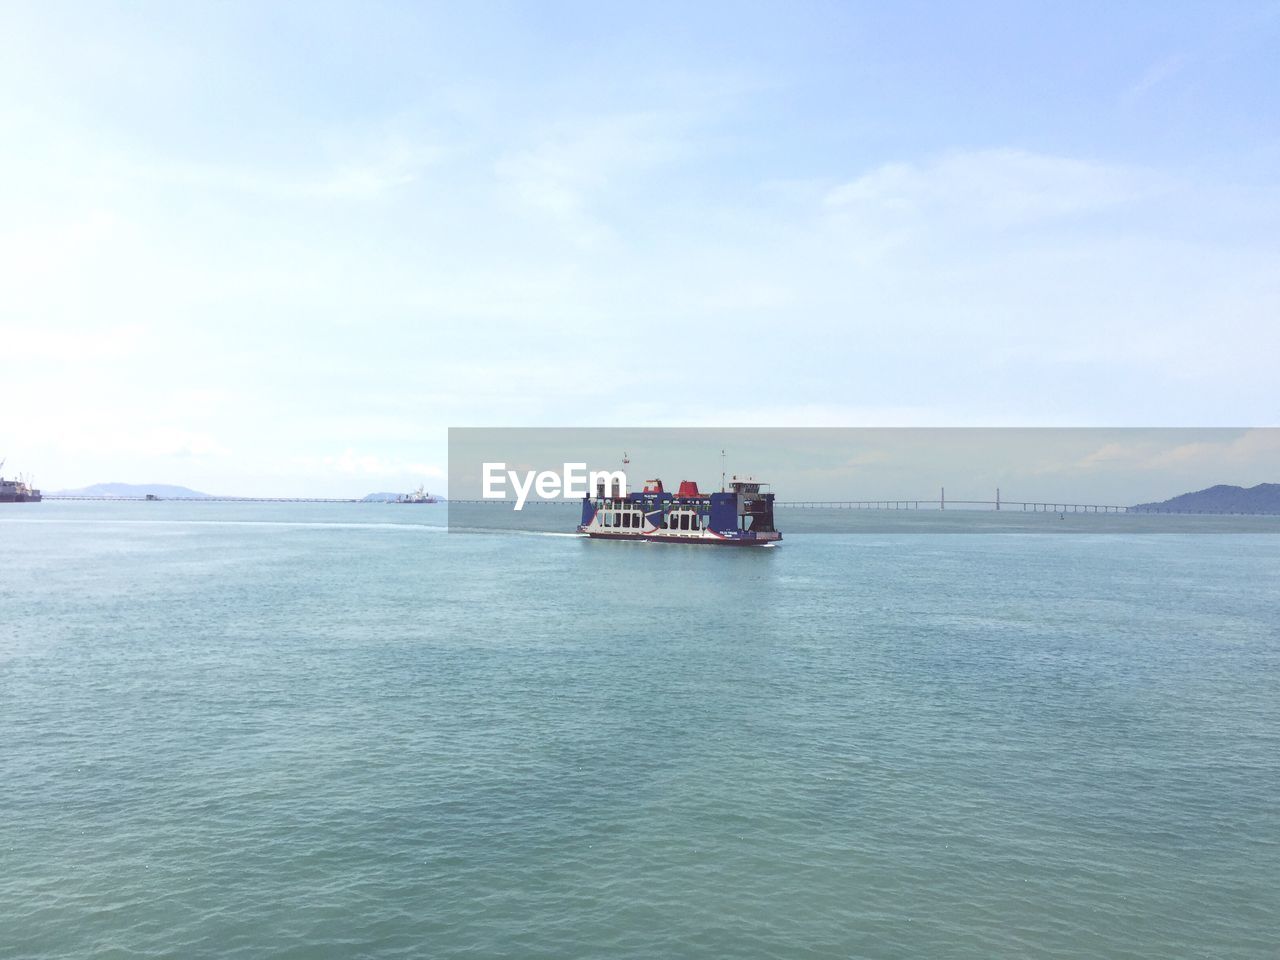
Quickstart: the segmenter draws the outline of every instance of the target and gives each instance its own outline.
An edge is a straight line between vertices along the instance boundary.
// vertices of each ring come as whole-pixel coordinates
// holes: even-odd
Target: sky
[[[0,9],[0,456],[48,491],[104,481],[175,483],[218,494],[343,496],[445,484],[448,427],[613,426],[1276,426],[1280,413],[1280,3],[889,4],[107,3],[2,4]]]

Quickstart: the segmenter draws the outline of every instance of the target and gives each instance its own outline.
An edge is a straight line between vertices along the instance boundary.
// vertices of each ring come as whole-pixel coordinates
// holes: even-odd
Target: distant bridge
[[[82,495],[48,494],[42,497],[48,501],[99,501],[116,502],[120,501],[157,502],[230,502],[263,503],[378,503],[394,501],[365,501],[361,499],[301,497],[237,497],[223,496],[189,497]]]
[[[1110,504],[1086,504],[997,500],[988,501],[974,500],[939,500],[817,501],[776,501],[775,505],[802,508],[858,509],[881,510],[909,510],[930,509],[945,510],[949,506],[964,508],[987,508],[995,511],[1016,510],[1024,512],[1089,513],[1123,513],[1132,511],[1130,507]]]
[[[1156,507],[1138,507],[1109,504],[1094,504],[997,500],[911,499],[837,500],[775,501],[775,506],[805,509],[910,510],[945,510],[950,506],[966,509],[987,509],[995,511],[1040,512],[1052,513],[1171,514],[1206,515],[1206,511],[1190,511]],[[42,499],[49,501],[158,502],[307,503],[357,503],[380,504],[397,502],[378,500],[367,501],[362,498],[282,497],[238,497],[226,496],[184,497],[45,494]],[[512,501],[501,499],[440,499],[437,503],[510,505]],[[528,499],[524,506],[577,504],[577,500],[550,499],[546,500]],[[1208,511],[1207,515],[1268,515],[1234,511]]]
[[[906,499],[902,500],[862,500],[776,501],[774,506],[813,509],[920,510],[944,510],[948,507],[975,508],[985,507],[994,510],[1018,510],[1028,512],[1057,512],[1120,513],[1133,512],[1130,507],[1119,505],[1007,501],[1003,500],[982,501],[976,500],[938,500]],[[476,504],[509,505],[512,501],[503,499],[455,499],[448,502],[456,504]],[[540,500],[530,499],[525,502],[525,506],[566,504],[580,502],[560,499]]]

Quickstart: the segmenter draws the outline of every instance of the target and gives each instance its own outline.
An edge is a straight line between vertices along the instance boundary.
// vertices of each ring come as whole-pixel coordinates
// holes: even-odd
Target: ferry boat
[[[768,546],[780,542],[783,535],[774,527],[774,494],[761,489],[769,485],[750,477],[733,476],[729,491],[701,492],[695,481],[682,481],[675,494],[665,491],[661,479],[647,480],[642,491],[622,495],[621,488],[600,485],[593,496],[585,497],[578,532],[593,538],[745,546]]]

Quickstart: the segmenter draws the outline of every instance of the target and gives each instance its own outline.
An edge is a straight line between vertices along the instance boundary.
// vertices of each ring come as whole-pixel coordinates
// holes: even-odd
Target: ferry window
[[[689,530],[689,520],[690,518],[688,514],[682,514],[681,519],[681,530]]]

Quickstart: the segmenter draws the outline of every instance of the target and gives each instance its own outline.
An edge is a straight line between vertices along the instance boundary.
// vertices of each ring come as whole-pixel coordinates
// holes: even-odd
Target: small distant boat
[[[7,480],[0,476],[0,503],[40,502],[42,498],[40,490],[34,488],[22,477],[12,480]],[[0,468],[3,468],[4,461],[0,459]]]
[[[425,491],[424,487],[420,486],[417,490],[412,493],[399,496],[394,502],[404,504],[435,504],[440,502],[439,498]]]

